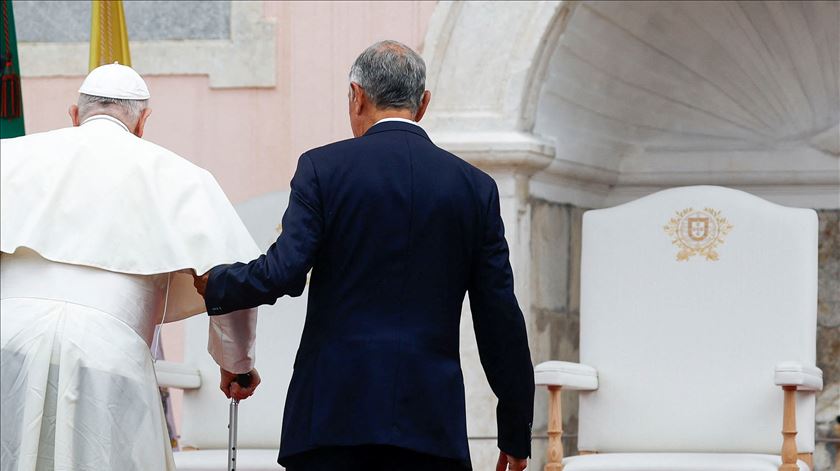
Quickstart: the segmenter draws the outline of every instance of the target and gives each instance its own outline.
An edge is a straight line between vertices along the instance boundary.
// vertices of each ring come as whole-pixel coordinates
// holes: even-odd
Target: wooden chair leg
[[[779,469],[781,471],[800,471],[797,462],[798,456],[795,438],[797,434],[795,412],[796,386],[783,386],[784,396],[783,428],[782,432],[783,438],[782,453],[781,451],[782,464]]]
[[[813,457],[813,453],[799,453],[798,455],[798,459],[806,463],[811,471],[814,471]],[[840,471],[840,468],[838,468],[838,471]],[[840,464],[840,461],[837,462]]]
[[[557,386],[549,386],[548,449],[545,471],[562,471],[563,467],[562,422],[561,387]],[[782,433],[783,437],[782,454],[782,464],[778,470],[783,471],[799,471],[798,460],[800,456],[797,451],[795,438],[797,434],[795,410],[796,386],[784,386],[784,404],[783,427]]]
[[[545,466],[545,471],[562,471],[564,466],[562,462],[564,457],[562,441],[563,430],[562,425],[561,390],[561,386],[548,386],[549,396],[548,433],[548,441],[547,462]]]

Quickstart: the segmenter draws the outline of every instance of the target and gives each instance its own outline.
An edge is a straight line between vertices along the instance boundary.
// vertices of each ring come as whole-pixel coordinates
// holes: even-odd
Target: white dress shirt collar
[[[381,123],[388,122],[402,122],[412,124],[416,126],[421,127],[417,122],[408,119],[395,117],[390,117],[392,118],[384,118],[376,122],[373,126],[375,126]]]

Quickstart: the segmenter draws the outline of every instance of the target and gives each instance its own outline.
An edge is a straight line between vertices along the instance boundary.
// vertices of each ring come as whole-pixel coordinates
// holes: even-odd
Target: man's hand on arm
[[[221,377],[220,388],[227,398],[232,398],[238,400],[244,400],[252,395],[261,382],[261,378],[256,369],[252,369],[249,373],[251,377],[251,384],[247,387],[241,386],[237,381],[237,374],[227,371],[221,367],[220,369]]]
[[[200,275],[193,274],[194,280],[194,285],[199,294],[203,297],[205,296],[206,290],[207,285],[209,277],[209,270],[206,274]]]
[[[527,459],[521,459],[513,457],[513,456],[500,451],[499,458],[497,464],[496,471],[521,471],[526,469],[527,465]]]
[[[194,283],[197,290],[205,299],[208,315],[216,316],[265,304],[273,304],[283,295],[298,296],[305,290],[306,275],[313,266],[324,229],[323,215],[320,192],[314,166],[306,153],[299,160],[298,167],[292,180],[290,201],[282,220],[283,230],[275,242],[263,254],[247,263],[235,263],[213,267],[207,274],[195,276]]]

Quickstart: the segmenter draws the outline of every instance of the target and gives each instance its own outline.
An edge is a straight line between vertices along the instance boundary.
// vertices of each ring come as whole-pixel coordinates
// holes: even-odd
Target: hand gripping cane
[[[237,447],[238,413],[239,400],[232,398],[229,407],[229,433],[228,456],[228,470],[232,471],[236,471]],[[251,373],[237,374],[236,382],[242,387],[246,388],[250,387],[252,378]]]

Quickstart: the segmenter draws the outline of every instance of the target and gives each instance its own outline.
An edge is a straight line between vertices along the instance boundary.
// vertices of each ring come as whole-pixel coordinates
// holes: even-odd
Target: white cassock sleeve
[[[208,350],[214,360],[221,368],[236,374],[249,372],[253,369],[255,360],[255,336],[257,320],[257,308],[235,311],[228,314],[210,317],[208,343]]]

